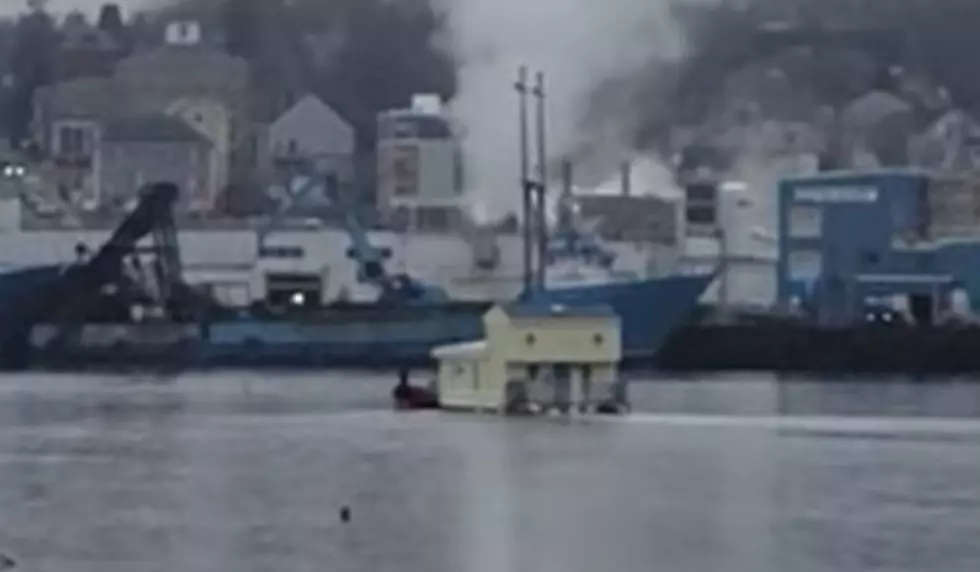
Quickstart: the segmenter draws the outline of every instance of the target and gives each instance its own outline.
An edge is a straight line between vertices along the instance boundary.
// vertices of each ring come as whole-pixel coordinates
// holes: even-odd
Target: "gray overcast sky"
[[[65,13],[75,9],[81,9],[89,13],[94,15],[100,6],[108,0],[49,0],[49,4],[51,11],[58,13]],[[15,14],[23,10],[26,5],[26,0],[0,0],[0,14],[5,15]],[[113,0],[122,7],[124,14],[128,14],[135,7],[145,3],[143,0]]]

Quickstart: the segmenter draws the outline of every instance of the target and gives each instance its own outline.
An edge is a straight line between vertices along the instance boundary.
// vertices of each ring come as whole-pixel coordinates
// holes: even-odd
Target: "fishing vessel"
[[[135,360],[173,360],[177,350],[189,366],[295,366],[366,365],[428,361],[433,347],[482,337],[482,316],[494,302],[513,298],[522,292],[519,237],[499,236],[501,263],[496,271],[473,270],[465,241],[431,236],[411,240],[365,231],[351,221],[345,228],[288,229],[261,245],[255,230],[175,230],[168,202],[149,195],[91,257],[78,257],[78,232],[34,230],[8,234],[0,246],[0,261],[29,262],[0,276],[3,360],[7,366],[92,363],[112,364]],[[634,244],[602,245],[575,232],[556,232],[549,248],[547,276],[555,282],[523,293],[538,302],[571,306],[605,304],[621,315],[624,357],[650,356],[695,306],[714,274],[707,272],[644,278]],[[436,271],[417,279],[412,269],[412,252],[444,253],[435,257],[470,278],[467,286]],[[190,311],[175,297],[187,284],[208,286],[211,301],[205,311]],[[260,257],[261,249],[289,251],[288,246],[301,249],[298,257]],[[218,253],[226,266],[201,267],[204,252]],[[392,259],[402,258],[399,271],[386,270]],[[135,271],[131,259],[151,257]],[[69,266],[80,277],[65,283]],[[633,254],[621,263],[616,250]],[[92,230],[86,238],[97,244],[98,236]],[[378,238],[391,246],[374,246]],[[301,270],[319,268],[319,275]]]

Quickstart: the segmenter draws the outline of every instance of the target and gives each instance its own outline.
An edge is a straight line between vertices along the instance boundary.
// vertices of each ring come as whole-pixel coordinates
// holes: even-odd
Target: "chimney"
[[[631,196],[631,162],[627,160],[622,162],[620,166],[621,178],[621,192],[622,196]]]

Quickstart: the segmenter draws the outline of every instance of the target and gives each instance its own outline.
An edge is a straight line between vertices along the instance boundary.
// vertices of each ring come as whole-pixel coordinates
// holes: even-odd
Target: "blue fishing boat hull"
[[[483,334],[482,318],[489,304],[450,304],[388,309],[377,307],[346,310],[330,309],[320,315],[300,318],[240,316],[216,320],[200,326],[193,340],[183,342],[187,367],[262,367],[327,367],[337,365],[380,365],[428,361],[431,350],[440,345],[481,338]],[[624,354],[629,358],[653,357],[669,336],[691,313],[713,278],[711,273],[550,289],[530,296],[535,302],[570,306],[609,305],[621,316]],[[7,368],[25,367],[25,335],[33,325],[28,322],[31,295],[57,276],[59,269],[47,268],[0,275],[0,365]],[[118,360],[122,366],[127,360],[125,351],[111,345],[100,348],[71,348],[67,362],[82,365],[90,356],[102,366]],[[40,354],[30,366],[45,367],[52,357]]]
[[[453,312],[423,307],[401,310],[394,314],[381,313],[369,319],[340,318],[301,322],[241,318],[211,324],[206,341],[202,345],[203,361],[215,365],[261,365],[265,363],[280,365],[346,363],[390,363],[427,361],[431,350],[440,345],[478,339],[483,336],[482,317],[488,307],[475,305],[469,309]],[[575,306],[610,305],[621,318],[624,355],[629,358],[653,357],[669,336],[695,309],[699,299],[712,280],[712,276],[707,274],[553,289],[531,295],[531,300],[540,303]]]

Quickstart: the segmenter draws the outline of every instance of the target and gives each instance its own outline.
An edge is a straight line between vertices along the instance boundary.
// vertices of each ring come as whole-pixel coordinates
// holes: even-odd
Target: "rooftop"
[[[571,306],[549,302],[545,300],[532,300],[525,302],[517,302],[501,305],[503,312],[513,318],[532,318],[565,317],[588,318],[617,317],[616,313],[609,305]]]
[[[113,121],[107,125],[105,139],[112,142],[175,142],[198,143],[210,143],[205,137],[182,120],[158,113],[143,115],[133,116]]]
[[[822,182],[832,183],[841,181],[850,182],[857,180],[865,181],[879,177],[929,177],[933,175],[930,171],[913,167],[900,167],[896,168],[886,168],[870,170],[865,169],[853,170],[848,169],[824,171],[807,175],[787,177],[783,178],[782,182],[788,184],[802,184]]]

